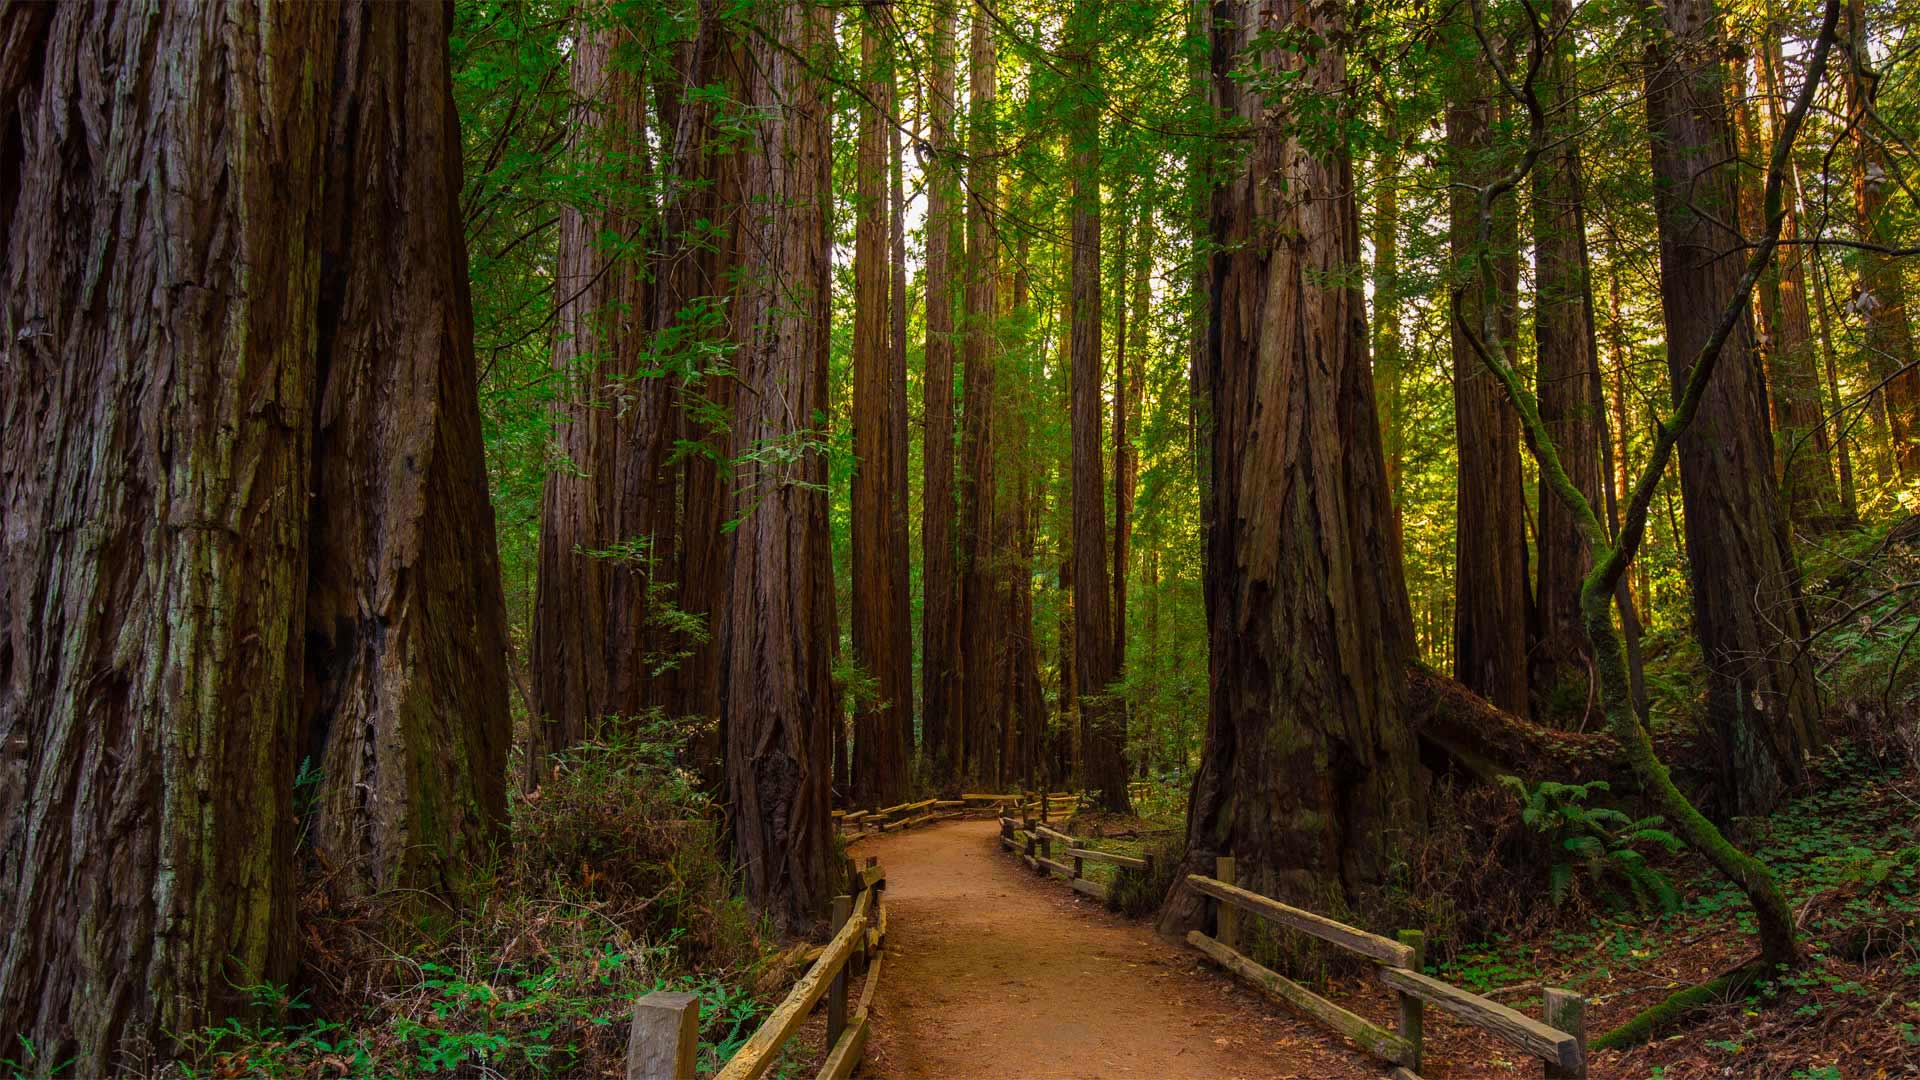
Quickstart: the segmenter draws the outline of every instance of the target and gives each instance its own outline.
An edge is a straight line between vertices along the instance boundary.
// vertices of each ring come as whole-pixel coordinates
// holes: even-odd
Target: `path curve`
[[[879,858],[888,875],[889,937],[864,1075],[883,1080],[1017,1080],[1055,1078],[1118,1080],[1377,1080],[1381,1072],[1316,1028],[1285,1014],[1202,967],[1197,955],[1159,939],[1147,926],[1120,918],[1060,883],[1041,879],[998,848],[998,823],[967,819],[860,841],[853,853]]]

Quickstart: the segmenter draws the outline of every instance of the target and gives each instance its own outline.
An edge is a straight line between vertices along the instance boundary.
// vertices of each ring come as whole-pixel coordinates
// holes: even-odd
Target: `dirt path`
[[[887,1080],[1024,1080],[1028,1078],[1136,1078],[1143,1080],[1377,1080],[1381,1072],[1316,1029],[1281,1013],[1200,966],[1198,958],[1057,883],[1040,879],[998,849],[996,822],[960,821],[861,842],[854,853],[879,857],[888,874],[889,950],[874,1011],[874,1034],[862,1075]]]

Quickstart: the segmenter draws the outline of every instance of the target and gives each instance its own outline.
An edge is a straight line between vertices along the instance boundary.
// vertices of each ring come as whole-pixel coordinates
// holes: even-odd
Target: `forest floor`
[[[1023,1080],[1027,1078],[1104,1078],[1248,1080],[1377,1080],[1381,1070],[1310,1023],[1285,1014],[1205,968],[1198,956],[1062,886],[1039,879],[999,851],[995,821],[956,821],[859,842],[856,854],[878,857],[888,876],[889,956],[876,1000],[873,1034],[863,1075],[890,1080]]]

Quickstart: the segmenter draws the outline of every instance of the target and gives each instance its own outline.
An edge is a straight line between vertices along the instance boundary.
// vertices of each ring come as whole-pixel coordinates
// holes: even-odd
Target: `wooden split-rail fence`
[[[1004,816],[1000,818],[1002,848],[1017,853],[1032,869],[1050,876],[1058,873],[1075,890],[1104,901],[1109,899],[1109,886],[1085,877],[1085,864],[1089,862],[1104,863],[1151,872],[1152,855],[1134,856],[1092,849],[1085,841],[1054,829],[1037,819],[1029,818],[1023,822]],[[1060,845],[1057,859],[1054,844]]]
[[[1076,793],[1048,795],[1027,792],[1003,794],[966,793],[955,799],[927,799],[875,810],[833,810],[832,815],[842,838],[849,842],[869,836],[912,828],[927,823],[945,820],[976,811],[997,812],[1011,808],[1018,813],[1046,818],[1049,814],[1057,815],[1077,807],[1081,796]]]
[[[1213,877],[1190,873],[1185,884],[1208,898],[1214,913],[1215,936],[1192,930],[1187,936],[1189,944],[1272,999],[1322,1023],[1394,1066],[1392,1080],[1419,1080],[1425,1009],[1429,1005],[1493,1034],[1544,1061],[1548,1080],[1584,1080],[1587,1076],[1583,997],[1564,990],[1548,989],[1544,991],[1544,1022],[1488,999],[1423,974],[1424,936],[1420,931],[1401,931],[1394,941],[1235,886],[1235,859],[1220,857]],[[1241,915],[1250,915],[1291,931],[1307,934],[1374,963],[1378,979],[1398,998],[1399,1015],[1394,1030],[1383,1028],[1247,957],[1239,951]]]
[[[715,1074],[714,1080],[759,1080],[779,1058],[782,1049],[818,1005],[825,1001],[827,1053],[818,1080],[847,1080],[863,1058],[869,1031],[871,1006],[881,972],[887,929],[884,870],[870,857],[863,868],[850,868],[854,893],[835,897],[832,912],[835,933],[787,995],[746,1042]],[[656,992],[638,999],[629,1040],[627,1080],[694,1080],[699,1036],[697,995],[679,992]],[[865,980],[856,998],[850,986],[850,978],[863,975]]]

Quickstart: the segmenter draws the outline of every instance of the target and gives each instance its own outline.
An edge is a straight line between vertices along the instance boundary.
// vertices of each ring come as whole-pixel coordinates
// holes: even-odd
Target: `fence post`
[[[1072,864],[1073,870],[1072,877],[1076,880],[1083,878],[1083,858],[1077,855],[1072,857]]]
[[[1237,949],[1239,942],[1239,910],[1231,904],[1223,901],[1216,901],[1217,919],[1217,940],[1228,948]],[[1235,857],[1228,855],[1216,857],[1215,878],[1228,885],[1236,884],[1236,872]]]
[[[830,1048],[836,1043],[845,1027],[847,1018],[848,978],[844,962],[831,981],[828,997],[827,1044]],[[832,929],[836,936],[848,923],[852,909],[852,898],[845,894],[834,897],[832,904]]]
[[[699,1038],[698,997],[692,993],[656,991],[636,1000],[627,1053],[626,1080],[694,1080]]]
[[[1416,1073],[1422,1066],[1424,1004],[1419,998],[1404,992],[1398,992],[1399,1010],[1398,1033],[1412,1045],[1412,1059],[1404,1064]],[[1413,949],[1408,967],[1418,973],[1424,965],[1425,951],[1424,932],[1419,930],[1401,930],[1397,936],[1398,942]]]
[[[1586,1037],[1584,1018],[1584,997],[1563,989],[1547,989],[1544,994],[1544,1022],[1575,1037],[1580,1049],[1580,1062],[1572,1068],[1565,1068],[1551,1062],[1546,1064],[1545,1073],[1546,1080],[1586,1080],[1588,1073],[1585,1059]]]

